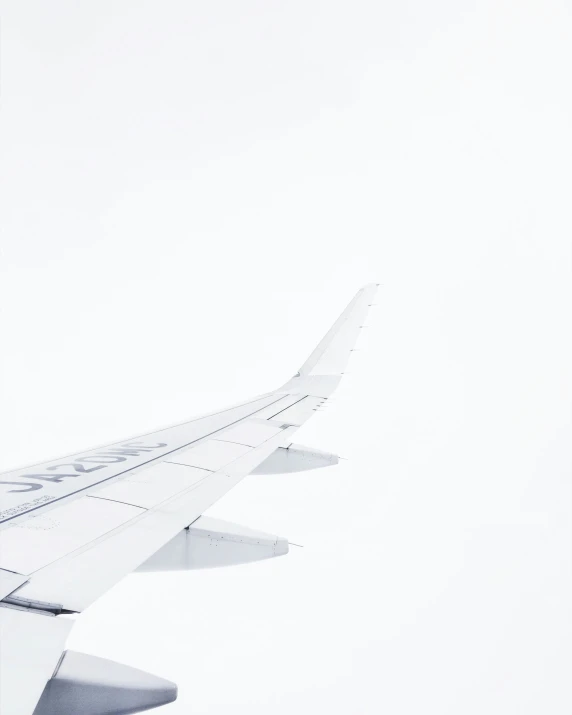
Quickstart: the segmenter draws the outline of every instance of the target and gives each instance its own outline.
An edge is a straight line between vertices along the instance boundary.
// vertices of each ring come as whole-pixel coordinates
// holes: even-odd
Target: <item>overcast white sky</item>
[[[351,458],[339,467],[303,475],[248,478],[209,512],[305,545],[274,561],[201,573],[130,576],[91,608],[75,626],[69,647],[125,662],[177,681],[181,695],[164,715],[316,715],[459,715],[569,715],[572,705],[570,410],[571,378],[572,8],[569,2],[517,0],[364,2],[194,1],[100,2],[5,0],[2,4],[0,128],[0,389],[1,469],[8,469],[151,430],[271,389],[290,377],[359,286],[373,280],[383,284],[366,334],[336,401],[299,433],[298,440]]]

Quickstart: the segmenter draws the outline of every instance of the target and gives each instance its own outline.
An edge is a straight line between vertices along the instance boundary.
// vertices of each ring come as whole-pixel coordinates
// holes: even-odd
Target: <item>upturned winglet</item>
[[[302,385],[320,383],[322,393],[325,389],[331,394],[339,382],[344,372],[377,290],[378,284],[367,284],[357,293],[296,374],[282,389],[287,392],[299,392]]]

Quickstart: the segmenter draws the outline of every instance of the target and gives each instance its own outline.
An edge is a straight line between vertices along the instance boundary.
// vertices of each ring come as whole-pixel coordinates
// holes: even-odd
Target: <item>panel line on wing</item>
[[[277,412],[273,415],[267,418],[268,420],[272,420],[273,419],[278,415],[296,405],[303,400],[306,399],[307,395],[304,395],[304,396],[292,403],[292,404],[285,407]]]
[[[51,508],[58,502],[64,501],[69,501],[71,497],[109,482],[129,473],[135,469],[140,469],[156,463],[164,462],[167,455],[177,453],[195,444],[207,441],[209,437],[223,432],[232,426],[238,424],[285,398],[282,394],[280,397],[270,403],[270,405],[265,405],[255,410],[251,413],[242,416],[236,420],[188,442],[178,446],[169,451],[160,453],[146,461],[120,472],[72,491],[66,493],[61,496],[54,496],[49,502],[43,503],[21,512],[19,512],[1,520],[0,525],[8,525],[9,522],[15,519],[22,522],[22,516],[30,514],[39,509],[43,510],[47,507]],[[117,442],[110,446],[110,448],[122,443]],[[6,475],[11,473],[2,473]]]
[[[226,442],[224,443],[234,444],[245,447],[254,448],[258,445],[252,445],[237,441],[234,440],[222,439],[222,437],[216,441]]]
[[[210,473],[212,473],[217,470],[209,469],[204,467],[200,467],[196,465],[192,465],[186,464],[180,462],[176,462],[168,460],[164,460],[166,461],[164,463],[168,464],[172,464],[185,467],[188,467],[201,470]]]
[[[85,498],[96,499],[112,502],[116,503],[123,504],[137,508],[141,508],[146,510],[148,508],[121,500],[108,498],[108,497],[99,496],[91,494],[87,494]]]

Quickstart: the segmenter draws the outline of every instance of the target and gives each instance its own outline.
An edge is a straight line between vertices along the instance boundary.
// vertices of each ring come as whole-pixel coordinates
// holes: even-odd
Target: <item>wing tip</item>
[[[334,391],[345,372],[346,365],[353,350],[374,296],[379,284],[371,282],[363,286],[356,294],[306,361],[300,368],[293,378],[281,388],[288,391],[295,386],[296,391],[302,389],[302,385],[311,392],[316,389],[329,395]]]

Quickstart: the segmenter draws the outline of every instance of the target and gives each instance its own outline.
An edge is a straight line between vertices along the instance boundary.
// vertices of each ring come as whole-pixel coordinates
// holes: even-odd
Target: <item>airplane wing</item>
[[[291,443],[294,433],[337,388],[377,288],[370,284],[361,289],[295,376],[279,389],[230,408],[142,436],[0,475],[0,712],[4,715],[57,715],[63,713],[90,715],[139,712],[172,701],[176,696],[176,685],[126,666],[65,649],[65,642],[77,615],[124,576],[135,570],[163,570],[204,568],[269,558],[288,552],[286,540],[203,516],[204,512],[248,474],[297,471],[336,464],[338,457]]]

